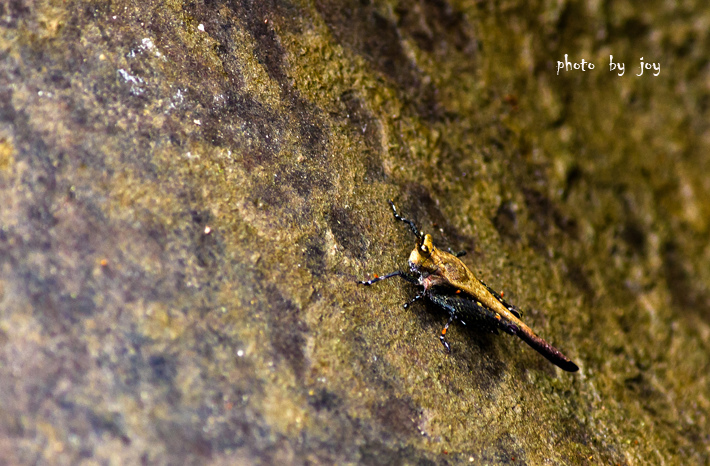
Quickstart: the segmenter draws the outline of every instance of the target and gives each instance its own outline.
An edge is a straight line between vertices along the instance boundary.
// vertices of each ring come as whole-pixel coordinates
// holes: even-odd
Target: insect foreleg
[[[364,285],[369,286],[377,282],[390,278],[398,276],[411,283],[416,285],[420,284],[417,278],[405,272],[401,271],[396,271],[391,273],[390,273],[383,276],[377,277],[367,281],[359,281],[356,283]]]
[[[423,299],[424,296],[422,295],[416,295],[412,300],[407,303],[406,303],[402,306],[406,309],[417,301]]]

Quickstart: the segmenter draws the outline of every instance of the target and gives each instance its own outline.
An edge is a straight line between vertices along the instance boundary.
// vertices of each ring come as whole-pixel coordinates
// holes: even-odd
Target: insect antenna
[[[395,219],[403,222],[408,224],[411,230],[417,237],[420,243],[423,238],[423,234],[419,232],[419,231],[413,221],[403,217],[399,215],[395,206],[392,200],[388,200],[389,203],[393,210],[394,215]]]

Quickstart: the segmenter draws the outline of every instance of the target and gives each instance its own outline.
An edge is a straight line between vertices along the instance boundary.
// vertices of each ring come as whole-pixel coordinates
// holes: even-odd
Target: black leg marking
[[[445,326],[442,330],[440,337],[439,337],[441,342],[444,346],[447,352],[447,353],[451,353],[450,347],[447,341],[445,336],[449,327],[453,320],[453,317],[449,317],[449,319]]]
[[[414,233],[420,241],[424,237],[419,231],[414,223],[414,222],[399,215],[393,202],[394,201],[388,200],[389,203],[393,210],[395,219],[403,222],[408,224],[413,233]]]
[[[465,251],[454,252],[451,248],[448,248],[448,251],[453,255],[458,258],[465,256],[468,253]]]

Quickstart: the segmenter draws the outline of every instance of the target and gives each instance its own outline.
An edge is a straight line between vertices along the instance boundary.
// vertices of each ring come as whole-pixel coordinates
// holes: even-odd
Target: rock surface
[[[210,2],[46,1],[14,0],[0,5],[0,456],[10,464],[77,464],[86,460],[124,464],[436,464],[470,462],[477,464],[701,464],[710,462],[710,164],[709,11],[700,3],[654,2],[637,11],[632,3],[420,1],[243,0]],[[391,199],[441,246],[470,252],[464,260],[475,273],[525,311],[524,321],[581,365],[579,374],[562,373],[517,339],[451,327],[452,355],[444,354],[437,337],[446,317],[422,305],[401,309],[415,289],[394,279],[365,289],[354,281],[404,267],[414,238],[392,218],[386,199]],[[564,55],[596,64],[595,70],[556,72]],[[661,64],[660,74],[636,76],[640,58]],[[609,71],[609,56],[627,65],[623,77]]]

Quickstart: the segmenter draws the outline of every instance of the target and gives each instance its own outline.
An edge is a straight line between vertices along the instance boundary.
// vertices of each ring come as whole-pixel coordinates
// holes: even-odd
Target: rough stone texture
[[[125,464],[439,464],[464,462],[518,464],[701,464],[710,462],[710,114],[710,12],[702,2],[554,2],[258,0],[171,2],[10,0],[0,3],[0,455],[9,464],[77,464],[83,461]],[[444,354],[436,337],[446,317],[421,305],[402,310],[414,289],[393,279],[368,289],[355,286],[355,280],[403,267],[414,241],[405,227],[394,222],[385,200],[391,198],[443,246],[469,250],[465,263],[527,312],[524,320],[581,365],[577,375],[561,372],[515,338],[451,328],[452,355]],[[595,71],[555,73],[565,54],[596,63]],[[635,76],[639,58],[662,64],[660,76]],[[622,78],[608,71],[609,55],[627,64]]]

